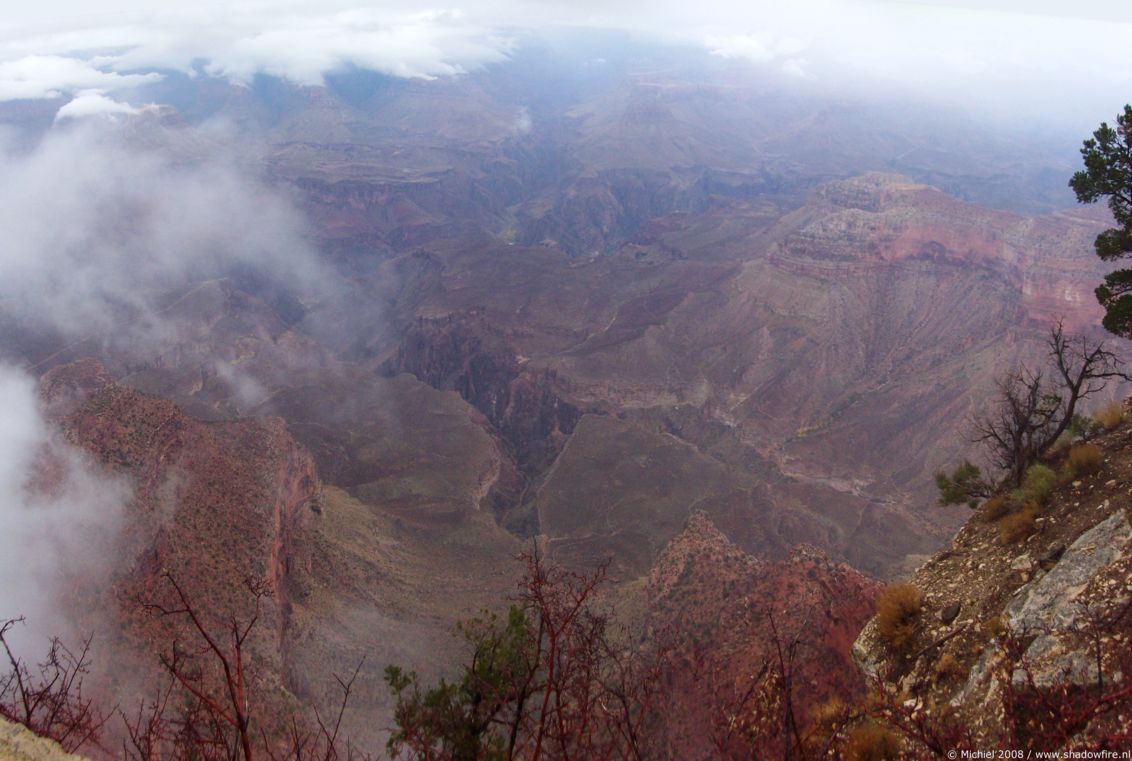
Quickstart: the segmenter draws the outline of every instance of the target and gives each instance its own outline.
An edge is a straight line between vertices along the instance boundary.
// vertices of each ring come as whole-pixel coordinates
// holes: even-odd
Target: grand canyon
[[[103,743],[69,748],[89,757],[118,757],[129,715],[167,682],[185,624],[166,614],[174,590],[214,626],[258,616],[244,649],[265,747],[283,748],[289,715],[333,715],[346,674],[355,674],[341,718],[343,736],[375,758],[397,731],[398,697],[383,674],[394,663],[430,682],[454,678],[469,652],[456,624],[522,599],[523,556],[583,578],[601,569],[599,604],[633,648],[668,654],[657,702],[669,718],[651,726],[655,758],[918,758],[927,741],[875,756],[828,735],[825,748],[719,718],[788,638],[806,636],[791,673],[800,725],[819,726],[834,706],[864,700],[878,674],[922,675],[941,704],[973,706],[971,688],[955,699],[926,659],[951,636],[924,623],[908,663],[882,651],[871,617],[885,585],[914,577],[931,609],[960,594],[946,563],[982,551],[999,576],[979,572],[981,616],[998,615],[1017,566],[978,544],[970,509],[939,504],[935,475],[979,454],[968,429],[1012,367],[1044,363],[1051,324],[1126,354],[1123,340],[1103,334],[1094,289],[1111,267],[1094,255],[1093,239],[1113,222],[1103,206],[1078,206],[1067,184],[1083,134],[1067,140],[922,101],[806,87],[748,62],[613,31],[524,36],[497,59],[450,74],[417,76],[344,63],[313,81],[263,70],[241,80],[207,68],[122,69],[131,108],[60,119],[83,96],[71,91],[3,100],[7,256],[0,296],[1,389],[14,412],[4,437],[6,555],[0,620],[27,618],[15,631],[32,663],[49,635],[90,643],[88,689],[127,721],[107,721]],[[1111,515],[1107,498],[1095,517],[1056,539],[1066,545]],[[1113,474],[1124,469],[1120,433],[1102,440]],[[1082,410],[1089,415],[1127,389],[1114,383]],[[536,755],[415,755],[402,745],[403,758],[532,758]],[[1123,474],[1102,479],[1116,511]],[[849,722],[845,731],[859,746],[867,732]],[[973,680],[981,667],[955,650]],[[599,758],[592,750],[553,758]]]

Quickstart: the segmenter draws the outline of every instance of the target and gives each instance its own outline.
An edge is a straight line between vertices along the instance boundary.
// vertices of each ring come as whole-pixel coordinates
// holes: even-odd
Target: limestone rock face
[[[0,759],[7,761],[85,761],[82,757],[67,753],[55,742],[38,736],[23,727],[0,718]]]
[[[1077,684],[1092,684],[1098,680],[1098,671],[1094,660],[1073,641],[1073,633],[1081,630],[1089,613],[1088,600],[1083,594],[1095,580],[1105,578],[1118,562],[1127,560],[1132,553],[1132,528],[1124,511],[1118,511],[1080,536],[1068,547],[1052,570],[1021,588],[1017,596],[1005,610],[1010,630],[1023,634],[1034,633],[1038,634],[1023,655],[1031,665],[1032,676],[1039,685],[1046,686],[1065,678]],[[1115,586],[1115,595],[1106,595],[1105,605],[1119,606],[1128,600],[1128,586]],[[1107,584],[1103,592],[1116,585]],[[1015,681],[1022,679],[1020,674],[1015,676]]]
[[[1118,560],[1127,557],[1132,536],[1132,528],[1124,511],[1117,511],[1087,531],[1068,547],[1052,570],[1021,588],[1016,598],[1005,608],[1009,624],[1014,630],[1036,632],[1054,628],[1064,628],[1072,623],[1078,615],[1079,597],[1091,580]]]

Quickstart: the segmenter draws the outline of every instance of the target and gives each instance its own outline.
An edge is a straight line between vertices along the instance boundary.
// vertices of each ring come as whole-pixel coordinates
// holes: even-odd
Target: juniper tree
[[[1095,240],[1096,254],[1105,261],[1116,261],[1132,255],[1132,105],[1126,105],[1122,113],[1117,116],[1115,127],[1103,122],[1090,139],[1084,141],[1081,152],[1085,168],[1075,173],[1069,183],[1081,203],[1092,203],[1106,197],[1117,226],[1101,232]],[[1123,337],[1132,337],[1132,269],[1125,268],[1109,273],[1095,292],[1098,300],[1107,311],[1102,323],[1110,332]]]

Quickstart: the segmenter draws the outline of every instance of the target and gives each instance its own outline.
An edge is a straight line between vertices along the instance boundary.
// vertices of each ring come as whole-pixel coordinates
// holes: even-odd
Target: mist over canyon
[[[141,604],[169,572],[222,618],[246,614],[242,580],[263,580],[261,624],[250,646],[273,709],[332,705],[338,675],[362,663],[346,722],[356,737],[374,744],[388,736],[393,702],[381,679],[387,663],[405,663],[431,679],[450,673],[463,654],[452,625],[515,595],[516,554],[535,547],[548,562],[583,573],[603,563],[629,626],[690,630],[698,619],[727,621],[702,641],[753,669],[771,634],[728,606],[732,593],[779,610],[795,599],[825,613],[819,625],[796,611],[782,622],[815,627],[827,645],[799,670],[823,698],[854,690],[849,648],[883,582],[913,571],[955,533],[968,511],[938,506],[933,474],[971,453],[964,426],[1010,366],[1044,358],[1049,325],[1103,338],[1094,289],[1107,270],[1092,241],[1112,221],[1103,209],[1076,206],[1067,185],[1081,139],[1066,123],[1014,123],[935,94],[831,85],[817,48],[716,37],[714,48],[627,31],[567,28],[536,34],[443,14],[338,20],[310,31],[292,18],[257,36],[216,28],[213,57],[159,34],[140,41],[107,31],[88,47],[48,35],[38,58],[14,37],[0,51],[0,399],[6,411],[0,437],[0,618],[29,617],[28,652],[43,635],[95,632],[94,671],[103,693],[131,702],[161,680],[154,652],[170,633]],[[712,756],[695,739],[697,681],[684,674],[686,724],[672,742],[687,758]],[[368,30],[342,52],[336,24]]]

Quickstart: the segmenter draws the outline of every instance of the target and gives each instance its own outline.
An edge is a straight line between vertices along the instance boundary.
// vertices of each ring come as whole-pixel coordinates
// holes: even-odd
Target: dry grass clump
[[[810,712],[811,716],[805,735],[804,742],[808,751],[815,757],[822,754],[822,750],[827,747],[832,737],[840,731],[855,711],[845,704],[840,698],[834,696],[813,707]]]
[[[887,586],[877,598],[875,607],[877,632],[881,640],[890,650],[900,651],[910,642],[916,631],[916,620],[922,608],[922,593],[916,586],[905,583],[899,583]]]
[[[901,757],[901,744],[899,738],[893,733],[876,722],[866,721],[854,729],[849,735],[842,749],[842,757],[848,761],[895,761]]]
[[[1030,501],[1013,511],[998,519],[995,524],[998,530],[1001,543],[1005,545],[1016,544],[1026,539],[1036,531],[1036,520],[1040,511],[1038,504],[1034,501]]]
[[[1078,478],[1085,475],[1093,474],[1099,471],[1103,458],[1100,448],[1093,444],[1082,444],[1074,446],[1070,449],[1066,458],[1065,467],[1067,474],[1072,478]]]
[[[1113,400],[1094,413],[1092,417],[1106,430],[1111,431],[1120,425],[1124,419],[1124,407],[1120,402]]]
[[[998,494],[985,501],[981,507],[981,516],[984,521],[988,523],[995,522],[1009,513],[1015,504],[1007,494]]]
[[[937,682],[947,682],[960,676],[962,672],[962,668],[959,662],[952,653],[943,653],[934,664],[934,674]]]
[[[1059,484],[1058,474],[1049,466],[1036,462],[1026,470],[1021,487],[1010,492],[996,494],[985,501],[980,507],[980,518],[986,523],[997,523],[1011,515],[1025,512],[1032,503],[1033,517],[1036,517],[1038,509],[1045,503]]]
[[[1002,617],[998,616],[989,619],[983,622],[982,626],[983,634],[989,638],[996,638],[1004,636],[1007,632],[1006,623]]]
[[[1048,454],[1058,454],[1068,449],[1072,444],[1074,436],[1070,431],[1064,431],[1050,446],[1048,450]]]

